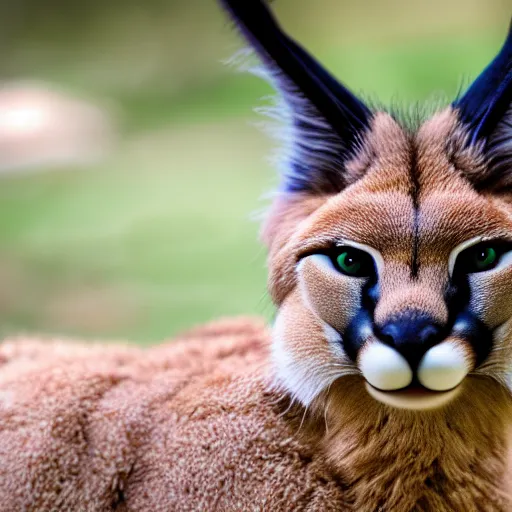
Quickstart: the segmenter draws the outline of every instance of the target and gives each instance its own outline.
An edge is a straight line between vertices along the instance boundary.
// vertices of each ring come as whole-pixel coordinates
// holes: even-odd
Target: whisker
[[[288,406],[285,411],[284,411],[278,415],[281,418],[285,416],[291,409],[294,405],[296,401],[297,400],[293,397],[291,397],[290,402]]]
[[[330,404],[330,401],[327,401],[327,403],[324,409],[324,419],[326,432],[327,436],[329,434],[329,430],[327,418],[327,414],[328,408]]]
[[[297,434],[299,433],[303,425],[308,409],[307,405],[304,410],[304,414],[303,414],[301,422],[298,429],[296,433]]]

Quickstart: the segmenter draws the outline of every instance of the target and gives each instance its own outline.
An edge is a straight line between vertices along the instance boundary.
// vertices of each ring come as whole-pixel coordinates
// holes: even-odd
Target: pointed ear
[[[469,135],[468,141],[470,145],[481,145],[487,164],[482,172],[474,176],[475,185],[479,188],[506,191],[510,191],[512,186],[512,21],[504,44],[497,56],[478,77],[463,96],[455,101],[452,105],[458,111],[459,119],[464,123]]]
[[[301,192],[322,194],[339,192],[345,185],[343,173],[344,163],[353,155],[369,125],[371,113],[367,107],[333,77],[303,49],[282,31],[263,1],[259,0],[220,0],[221,5],[227,10],[242,34],[258,55],[284,101],[291,127],[290,141],[290,153],[287,157],[283,188],[288,192]]]

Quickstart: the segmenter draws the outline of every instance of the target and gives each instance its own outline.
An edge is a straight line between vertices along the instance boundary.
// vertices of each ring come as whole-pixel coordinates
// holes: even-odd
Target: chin
[[[365,384],[366,390],[371,397],[381,403],[394,408],[420,411],[438,409],[446,406],[459,396],[465,384],[461,384],[455,388],[447,391],[432,391],[420,386],[412,386],[405,389],[394,391],[383,391],[376,388],[367,382]]]

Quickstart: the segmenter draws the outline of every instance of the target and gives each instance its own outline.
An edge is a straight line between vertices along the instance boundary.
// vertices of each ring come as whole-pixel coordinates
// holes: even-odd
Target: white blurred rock
[[[49,169],[89,165],[99,161],[112,149],[115,139],[115,131],[110,116],[106,110],[88,102],[44,85],[32,83],[0,83],[0,173],[28,170]]]

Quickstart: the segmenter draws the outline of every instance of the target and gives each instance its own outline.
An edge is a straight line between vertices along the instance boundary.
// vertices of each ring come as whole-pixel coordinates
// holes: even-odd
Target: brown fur
[[[262,323],[241,319],[214,323],[186,334],[172,344],[155,347],[147,351],[125,346],[89,346],[57,341],[48,342],[28,339],[6,340],[0,347],[0,511],[75,511],[79,512],[124,511],[205,511],[290,510],[333,511],[347,509],[347,498],[336,474],[330,471],[321,454],[312,446],[298,441],[284,418],[276,396],[267,391],[266,373],[268,344],[268,334]]]
[[[24,339],[6,340],[0,349],[0,510],[71,511],[263,510],[356,511],[486,511],[509,510],[507,494],[512,481],[510,461],[502,456],[509,451],[506,424],[511,412],[508,395],[497,383],[482,377],[467,382],[463,396],[443,412],[400,414],[368,397],[359,377],[347,377],[318,398],[306,418],[302,407],[287,407],[287,401],[267,389],[268,335],[262,324],[242,319],[214,323],[186,334],[172,344],[145,350],[124,346],[85,346],[68,342]],[[472,411],[484,409],[489,413],[477,415]]]
[[[507,470],[505,456],[509,448],[506,428],[512,411],[509,396],[497,383],[484,379],[469,379],[461,396],[443,410],[426,412],[396,411],[377,403],[366,394],[358,378],[333,385],[323,402],[321,398],[315,406],[327,411],[326,430],[320,442],[332,465],[339,470],[355,497],[354,510],[427,511],[463,510],[494,511],[510,509],[510,492],[505,477]],[[487,411],[476,415],[475,411]]]
[[[283,194],[275,200],[262,234],[269,248],[269,289],[279,309],[268,354],[268,334],[262,325],[242,320],[214,324],[187,334],[175,343],[146,351],[124,347],[89,347],[21,340],[0,345],[0,510],[117,510],[212,510],[411,511],[506,511],[512,509],[511,401],[509,370],[512,353],[511,267],[471,277],[472,307],[495,331],[493,351],[487,361],[464,379],[459,395],[443,408],[431,411],[402,411],[380,403],[369,395],[359,368],[342,352],[339,335],[356,311],[363,281],[327,270],[311,254],[346,240],[367,246],[380,257],[380,296],[375,311],[375,322],[382,322],[408,309],[423,311],[443,323],[450,313],[443,297],[449,281],[448,261],[455,247],[476,236],[510,238],[512,219],[508,197],[474,189],[475,176],[484,171],[484,158],[463,146],[465,135],[452,109],[444,110],[411,135],[386,113],[376,115],[361,152],[347,166],[350,185],[337,195]],[[448,335],[474,366],[476,356],[464,338]]]
[[[373,511],[444,510],[511,510],[510,491],[511,473],[508,466],[512,400],[505,381],[510,363],[512,337],[510,333],[512,284],[509,266],[501,271],[472,276],[472,306],[490,326],[505,326],[496,333],[496,347],[488,362],[475,372],[486,377],[467,376],[461,394],[446,407],[432,412],[401,411],[379,403],[369,396],[356,366],[338,357],[322,325],[329,324],[342,333],[360,293],[354,279],[327,271],[306,258],[296,271],[296,263],[304,256],[326,248],[335,241],[351,240],[377,249],[385,262],[379,278],[381,294],[375,310],[375,320],[379,324],[407,309],[419,310],[444,323],[449,315],[444,295],[448,282],[448,259],[455,246],[476,236],[511,239],[512,227],[511,207],[506,198],[474,189],[474,173],[483,172],[483,157],[464,146],[465,135],[452,109],[447,109],[426,122],[415,135],[407,133],[388,114],[377,114],[361,154],[346,167],[354,183],[338,195],[328,197],[298,225],[284,223],[276,236],[289,241],[270,253],[271,289],[280,307],[273,343],[280,348],[274,355],[278,384],[307,407],[307,441],[321,448],[350,491],[355,510]],[[417,232],[418,275],[412,274],[414,208],[419,210]],[[292,376],[302,374],[312,390],[324,389],[313,401]],[[460,347],[473,368],[475,355],[463,339],[451,338]],[[327,378],[339,371],[338,380]],[[286,295],[279,283],[286,283]],[[280,226],[272,216],[269,222]]]

